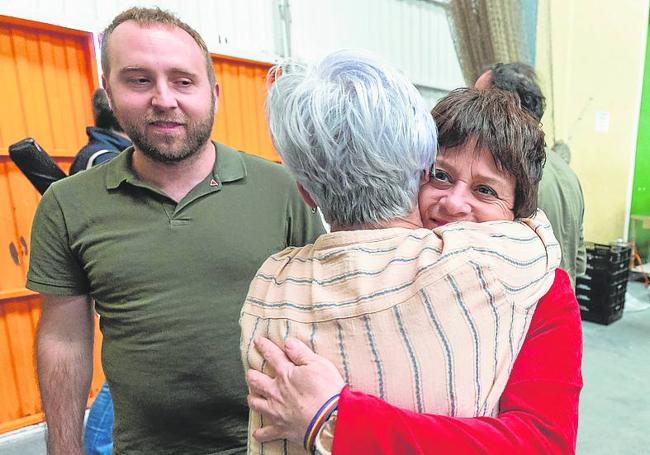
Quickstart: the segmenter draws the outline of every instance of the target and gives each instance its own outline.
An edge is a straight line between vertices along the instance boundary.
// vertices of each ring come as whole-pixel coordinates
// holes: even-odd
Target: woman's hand
[[[264,426],[254,432],[253,436],[261,443],[279,439],[287,439],[302,446],[307,428],[314,415],[327,400],[341,391],[345,384],[341,375],[335,366],[328,360],[316,354],[300,341],[294,338],[288,338],[285,344],[284,351],[267,338],[256,338],[255,347],[276,373],[273,377],[252,369],[247,370],[246,378],[250,391],[248,398],[249,407],[263,416]]]

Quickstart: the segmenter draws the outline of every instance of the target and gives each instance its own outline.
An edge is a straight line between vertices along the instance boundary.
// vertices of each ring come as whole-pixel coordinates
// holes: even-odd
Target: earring
[[[311,213],[314,214],[317,212],[317,207],[312,207],[311,209]]]

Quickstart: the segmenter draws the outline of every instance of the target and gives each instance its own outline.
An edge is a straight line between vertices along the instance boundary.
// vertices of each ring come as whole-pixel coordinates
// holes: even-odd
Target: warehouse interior
[[[220,88],[218,113],[210,137],[236,149],[278,163],[282,161],[269,136],[265,107],[268,70],[277,62],[288,57],[309,64],[340,48],[365,49],[389,63],[412,82],[430,107],[453,89],[472,85],[490,63],[520,61],[533,66],[546,101],[546,112],[541,122],[547,146],[564,145],[569,165],[579,179],[584,199],[583,235],[586,245],[586,275],[577,279],[576,295],[582,311],[583,354],[577,454],[643,454],[650,445],[650,390],[648,386],[650,341],[650,191],[650,90],[649,1],[527,0],[372,0],[311,2],[307,0],[134,1],[40,0],[0,0],[0,277],[0,454],[45,455],[46,430],[38,385],[34,347],[41,310],[41,296],[25,287],[29,264],[33,217],[42,196],[9,155],[12,145],[31,137],[64,173],[68,172],[79,149],[87,142],[86,127],[93,125],[92,95],[101,86],[100,33],[116,14],[132,6],[154,6],[169,10],[194,27],[205,39]],[[89,407],[104,383],[99,322],[95,321],[94,367],[88,403]]]

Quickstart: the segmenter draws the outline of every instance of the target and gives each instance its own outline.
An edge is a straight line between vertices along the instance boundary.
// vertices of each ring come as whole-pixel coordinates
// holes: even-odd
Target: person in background
[[[94,91],[92,99],[92,104],[95,126],[86,128],[86,132],[89,139],[88,143],[78,152],[71,166],[69,174],[72,175],[96,165],[107,161],[115,157],[120,152],[130,146],[131,142],[123,131],[110,107],[109,102],[104,89],[99,88]]]
[[[84,451],[86,455],[111,455],[113,452],[113,445],[112,436],[114,416],[113,405],[109,387],[105,382],[96,396],[90,409],[88,415],[84,429],[83,438]]]
[[[285,250],[266,261],[254,279],[242,311],[242,356],[249,369],[249,406],[263,417],[252,414],[251,429],[264,446],[251,442],[248,453],[300,453],[299,446],[324,453],[331,450],[331,435],[341,431],[334,414],[320,418],[319,408],[331,395],[335,400],[343,382],[352,390],[366,392],[413,412],[463,417],[493,416],[513,363],[537,301],[546,291],[535,264],[553,276],[553,270],[559,263],[559,245],[551,237],[545,253],[530,251],[551,228],[547,221],[534,226],[535,236],[525,230],[516,235],[517,223],[505,222],[535,213],[536,189],[544,158],[543,134],[535,120],[521,110],[515,95],[499,91],[458,90],[445,97],[433,111],[439,131],[440,152],[432,171],[435,128],[416,91],[405,78],[372,61],[344,53],[331,55],[312,70],[284,69],[269,93],[268,107],[271,135],[287,166],[296,174],[304,199],[320,207],[333,232],[320,237],[314,245]],[[272,359],[254,352],[254,339],[262,335],[281,346],[289,336],[304,341],[286,341],[313,350],[334,363],[341,375],[328,378],[326,395],[303,392],[288,415],[300,414],[304,419],[277,422],[277,391],[268,383],[294,377]],[[279,433],[294,444],[270,443]]]
[[[258,267],[268,256],[288,246],[308,244],[324,232],[318,214],[312,212],[300,198],[294,181],[282,166],[246,154],[210,140],[220,91],[207,48],[199,33],[173,15],[160,9],[135,7],[118,14],[104,32],[101,45],[102,81],[117,120],[134,144],[108,162],[54,183],[42,197],[33,223],[30,264],[26,286],[42,294],[43,302],[36,343],[38,376],[48,433],[49,455],[82,455],[82,423],[92,373],[93,299],[103,335],[102,363],[114,402],[114,454],[230,454],[245,450],[247,431],[246,387],[240,362],[238,317],[247,288]]]
[[[581,371],[582,339],[580,312],[567,272],[557,268],[552,288],[527,315],[531,321],[494,415],[475,417],[416,412],[406,406],[391,405],[384,398],[347,387],[340,388],[344,378],[333,363],[303,343],[291,337],[277,345],[261,334],[253,343],[275,376],[249,370],[247,377],[251,391],[248,404],[263,417],[264,426],[254,434],[257,440],[264,442],[287,438],[300,444],[300,433],[310,424],[319,425],[320,430],[313,436],[318,443],[317,452],[332,450],[337,455],[368,453],[383,455],[402,453],[417,454],[446,453],[461,454],[508,453],[569,454],[575,452],[580,392],[583,384]],[[432,171],[433,180],[421,188],[419,206],[424,226],[434,228],[451,219],[450,211],[467,220],[478,215],[475,210],[457,212],[453,207],[472,206],[472,198],[488,197],[493,193],[464,174],[472,167],[454,164],[454,154],[441,152],[440,167]],[[466,142],[466,129],[472,122],[458,124],[451,118],[438,117],[442,112],[434,107],[433,115],[441,126],[439,137],[441,151],[454,149]],[[503,127],[487,123],[484,128],[496,130]],[[331,396],[336,396],[335,411],[331,406]]]
[[[574,171],[570,168],[566,159],[553,149],[547,148],[547,157],[538,193],[538,205],[549,218],[555,235],[561,245],[562,255],[561,267],[567,271],[574,287],[576,277],[586,273],[586,253],[583,236],[584,198],[579,180]],[[476,80],[475,87],[479,89],[495,88],[516,93],[520,100],[522,108],[529,112],[540,123],[545,110],[545,98],[540,88],[533,68],[523,63],[496,63]]]

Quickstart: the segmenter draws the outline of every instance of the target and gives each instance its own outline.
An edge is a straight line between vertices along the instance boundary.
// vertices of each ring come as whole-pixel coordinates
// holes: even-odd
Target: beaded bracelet
[[[306,431],[303,444],[305,449],[310,453],[312,453],[312,448],[314,445],[315,439],[324,423],[328,420],[331,415],[337,408],[340,394],[337,393],[326,401],[316,413],[312,419]]]

